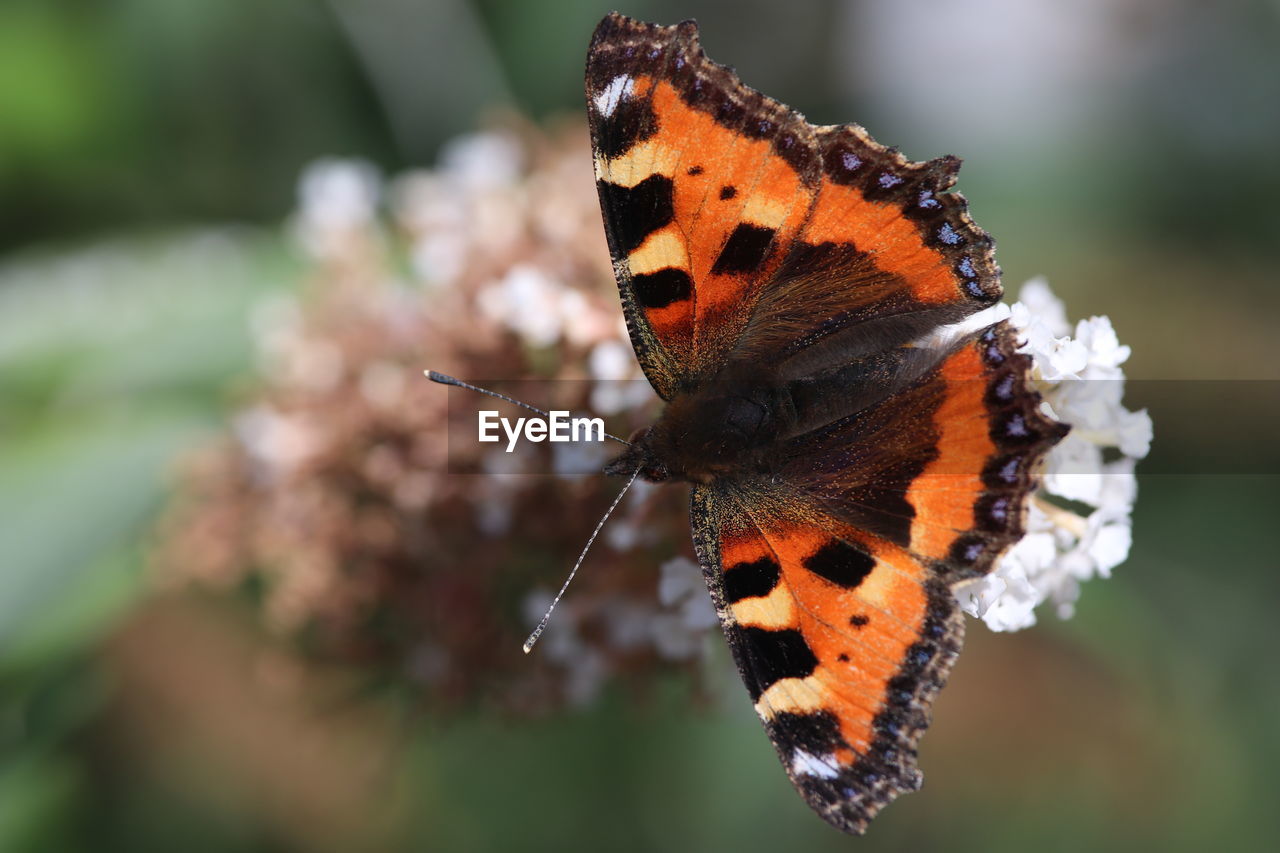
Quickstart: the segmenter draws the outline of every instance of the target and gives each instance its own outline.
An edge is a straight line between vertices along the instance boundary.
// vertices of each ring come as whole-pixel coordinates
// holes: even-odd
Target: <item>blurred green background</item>
[[[297,290],[305,267],[285,225],[300,171],[318,156],[360,156],[390,174],[432,163],[441,145],[506,106],[540,121],[581,113],[581,69],[590,31],[612,4],[489,0],[6,0],[0,7],[0,850],[614,849],[1269,850],[1280,835],[1279,557],[1276,426],[1246,405],[1224,414],[1187,405],[1163,422],[1154,390],[1156,449],[1140,471],[1133,554],[1110,581],[1087,584],[1075,618],[1000,637],[976,625],[921,750],[927,788],[889,808],[859,842],[830,831],[792,792],[736,684],[716,684],[723,701],[698,707],[678,678],[639,707],[614,690],[592,706],[531,722],[477,708],[443,721],[384,700],[350,702],[351,672],[296,664],[254,621],[199,599],[155,610],[142,561],[174,458],[220,428],[230,394],[253,377],[249,311],[266,295]],[[997,238],[1008,284],[1046,274],[1073,314],[1107,313],[1134,354],[1127,372],[1139,380],[1258,380],[1259,412],[1274,411],[1280,370],[1280,206],[1280,6],[1273,2],[966,0],[737,2],[637,0],[620,11],[665,23],[697,17],[708,53],[819,124],[854,119],[916,159],[957,152],[975,218]],[[265,647],[315,705],[279,702],[251,687]],[[148,669],[135,653],[157,635],[187,653]]]

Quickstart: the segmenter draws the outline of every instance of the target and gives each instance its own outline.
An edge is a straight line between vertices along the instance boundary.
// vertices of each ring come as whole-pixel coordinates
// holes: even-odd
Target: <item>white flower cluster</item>
[[[346,252],[351,241],[362,238],[375,221],[382,193],[382,179],[376,168],[364,160],[327,158],[315,161],[306,167],[298,183],[298,208],[292,224],[295,235],[308,253],[319,260],[333,260]]]
[[[474,262],[481,243],[488,254],[502,256],[518,242],[521,218],[519,180],[524,167],[524,155],[517,140],[501,132],[483,132],[462,136],[448,143],[442,151],[438,168],[408,172],[394,180],[390,193],[399,224],[410,237],[410,260],[417,279],[443,287],[457,285]]]
[[[1128,556],[1131,542],[1131,514],[1136,495],[1135,462],[1148,453],[1152,436],[1152,422],[1146,411],[1131,412],[1123,406],[1124,374],[1121,366],[1130,356],[1129,348],[1120,344],[1107,316],[1079,321],[1072,334],[1063,306],[1042,279],[1033,279],[1022,288],[1019,301],[993,318],[1008,316],[1023,340],[1020,350],[1033,358],[1032,380],[1053,417],[1072,426],[1071,432],[1047,456],[1042,492],[1031,499],[1026,535],[1002,556],[990,574],[956,590],[961,607],[997,631],[1018,630],[1035,624],[1035,608],[1049,600],[1061,618],[1071,617],[1081,581],[1097,576],[1105,577]],[[1088,514],[1082,516],[1047,499],[1045,495],[1087,506]]]

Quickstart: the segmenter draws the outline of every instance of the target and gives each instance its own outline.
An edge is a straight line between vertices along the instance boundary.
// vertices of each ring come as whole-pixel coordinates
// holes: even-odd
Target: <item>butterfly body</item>
[[[606,471],[690,483],[693,540],[716,610],[753,704],[796,789],[819,814],[842,830],[860,834],[885,803],[920,786],[915,747],[960,646],[964,626],[951,587],[989,571],[999,554],[1022,535],[1025,507],[1042,457],[1067,429],[1042,413],[1011,328],[1002,323],[930,346],[925,335],[994,303],[1002,295],[990,238],[970,220],[963,197],[949,191],[960,162],[951,156],[917,164],[878,144],[856,125],[815,127],[794,111],[750,89],[702,53],[693,22],[662,28],[613,14],[600,22],[587,59],[587,93],[598,189],[628,329],[642,368],[667,406]]]
[[[654,482],[672,479],[707,485],[719,478],[753,474],[761,477],[769,470],[770,449],[780,437],[794,429],[796,415],[790,390],[766,369],[747,365],[731,365],[726,373],[668,401],[660,420],[634,438],[632,447],[605,470],[611,473],[628,473],[639,468],[642,477]]]

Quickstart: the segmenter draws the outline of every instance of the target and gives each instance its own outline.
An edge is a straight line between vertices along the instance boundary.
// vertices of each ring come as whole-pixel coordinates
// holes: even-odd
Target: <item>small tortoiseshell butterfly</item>
[[[691,518],[695,547],[721,623],[752,701],[795,787],[817,812],[841,830],[861,834],[874,814],[899,794],[920,788],[915,747],[960,647],[964,627],[951,587],[989,571],[995,558],[1022,535],[1024,510],[1042,456],[1068,429],[1043,415],[1011,327],[998,323],[939,350],[917,345],[923,335],[999,301],[1002,292],[991,239],[969,219],[964,197],[950,191],[960,164],[953,156],[915,163],[873,141],[858,125],[812,126],[797,112],[743,85],[732,71],[704,57],[693,21],[665,28],[611,14],[600,23],[589,48],[586,88],[599,197],[630,337],[647,378],[666,404],[664,412],[606,471],[692,484]]]

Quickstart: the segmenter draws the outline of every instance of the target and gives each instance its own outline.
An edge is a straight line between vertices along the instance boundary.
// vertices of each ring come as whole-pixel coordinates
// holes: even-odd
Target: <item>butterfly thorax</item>
[[[627,474],[639,469],[641,477],[654,483],[670,479],[706,484],[731,473],[738,476],[767,470],[777,441],[792,433],[797,418],[789,387],[765,370],[755,366],[735,365],[718,376],[670,399],[661,417],[652,425],[633,436],[631,447],[606,467],[606,473]]]

